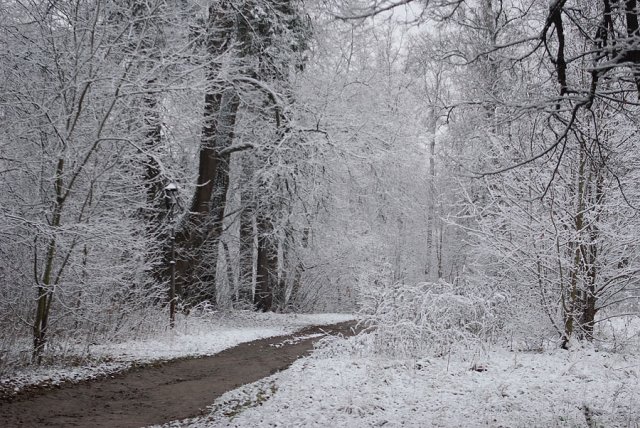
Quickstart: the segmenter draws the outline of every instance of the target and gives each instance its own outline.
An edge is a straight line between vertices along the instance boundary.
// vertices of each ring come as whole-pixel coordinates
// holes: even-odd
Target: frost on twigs
[[[456,287],[446,282],[407,284],[399,282],[386,282],[376,279],[369,286],[362,308],[361,317],[370,337],[367,342],[373,352],[393,357],[418,357],[426,354],[435,355],[444,355],[450,352],[452,348],[467,347],[484,343],[500,327],[495,312],[496,302],[468,293],[461,287]]]

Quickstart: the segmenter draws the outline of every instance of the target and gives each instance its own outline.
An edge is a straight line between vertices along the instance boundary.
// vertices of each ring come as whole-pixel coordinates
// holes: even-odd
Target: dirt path
[[[352,335],[353,322],[347,322],[328,326],[308,327],[292,335],[269,338],[241,344],[210,357],[168,362],[159,367],[144,368],[128,372],[114,378],[88,382],[18,398],[9,403],[0,403],[0,427],[138,427],[196,416],[222,394],[244,384],[253,382],[286,368],[297,359],[310,351],[319,333]]]

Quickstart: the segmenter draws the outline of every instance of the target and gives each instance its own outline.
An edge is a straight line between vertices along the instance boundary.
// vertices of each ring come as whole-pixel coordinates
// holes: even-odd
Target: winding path
[[[320,334],[338,334],[353,335],[353,321],[331,325],[308,327],[292,335],[274,337],[241,344],[209,357],[171,361],[156,367],[147,367],[126,372],[113,378],[87,382],[19,397],[10,402],[0,403],[0,427],[137,427],[164,423],[174,420],[197,416],[220,395],[244,384],[253,382],[288,367],[297,359],[311,351]]]

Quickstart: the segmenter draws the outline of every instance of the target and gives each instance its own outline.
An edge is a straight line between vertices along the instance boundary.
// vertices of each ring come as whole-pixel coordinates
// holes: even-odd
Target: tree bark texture
[[[179,250],[176,266],[176,290],[186,300],[198,301],[207,300],[215,303],[216,271],[219,239],[222,233],[227,191],[229,187],[229,154],[219,155],[221,150],[231,145],[234,137],[235,123],[239,105],[239,98],[234,88],[228,88],[221,94],[207,94],[205,108],[206,122],[201,143],[199,169],[196,191],[189,212],[186,216],[176,237],[176,244]]]
[[[237,299],[241,305],[246,303],[253,304],[254,249],[255,234],[254,233],[254,222],[255,210],[252,196],[250,192],[246,191],[243,196],[247,197],[242,200],[243,210],[240,217],[240,258],[239,262],[240,282]]]
[[[219,66],[215,63],[230,47],[236,28],[236,13],[229,0],[210,5],[206,41],[207,56],[211,63],[208,67],[207,74],[209,89],[205,96],[204,118],[199,156],[199,166],[197,184],[190,208],[183,218],[176,239],[177,252],[176,269],[176,292],[185,300],[196,303],[206,300],[216,303],[216,270],[219,239],[222,232],[227,193],[229,186],[229,162],[230,154],[220,154],[233,143],[236,118],[240,101],[236,90],[231,86],[221,89],[216,87],[215,83],[218,76]]]
[[[64,159],[60,158],[57,163],[54,187],[56,196],[55,203],[52,214],[51,225],[53,229],[53,235],[50,239],[47,247],[44,272],[40,281],[37,285],[37,291],[36,310],[33,328],[33,334],[34,344],[32,356],[32,360],[38,364],[41,364],[42,353],[46,344],[47,338],[48,323],[54,291],[53,286],[53,271],[56,257],[57,243],[55,235],[56,229],[60,226],[64,201],[63,177],[64,171]]]
[[[598,287],[599,241],[599,208],[604,202],[604,179],[601,166],[597,162],[583,140],[580,144],[578,166],[576,181],[576,209],[574,219],[574,236],[569,247],[573,257],[573,264],[570,272],[568,288],[565,292],[563,298],[564,320],[564,330],[561,346],[566,348],[571,337],[575,336],[580,339],[592,340],[595,320],[598,310],[597,303],[601,291]]]
[[[268,219],[262,217],[258,219],[258,245],[257,268],[257,277],[254,303],[257,310],[265,312],[272,310],[273,306],[273,292],[277,284],[277,247],[273,242],[273,227]]]

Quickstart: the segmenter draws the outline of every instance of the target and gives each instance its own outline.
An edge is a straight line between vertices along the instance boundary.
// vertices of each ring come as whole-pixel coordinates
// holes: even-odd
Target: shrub
[[[499,319],[495,316],[497,307],[503,299],[498,294],[489,299],[473,294],[461,287],[457,287],[445,282],[408,284],[378,279],[369,284],[368,289],[361,292],[362,299],[361,317],[366,333],[373,334],[373,340],[369,339],[373,352],[394,356],[418,357],[426,354],[443,355],[455,347],[483,343],[490,339],[500,327]]]

